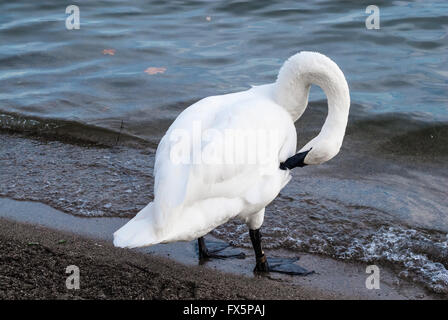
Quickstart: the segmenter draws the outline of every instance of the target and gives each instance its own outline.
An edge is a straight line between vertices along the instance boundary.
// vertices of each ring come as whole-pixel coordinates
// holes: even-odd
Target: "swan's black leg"
[[[209,241],[206,246],[204,237],[200,237],[198,240],[198,246],[199,258],[200,260],[212,258],[224,259],[225,258],[237,258],[241,259],[245,258],[245,254],[242,252],[240,252],[233,248],[231,248],[229,244],[221,242]]]
[[[266,257],[261,247],[261,236],[260,229],[256,229],[258,230],[249,230],[249,233],[252,244],[255,252],[256,260],[256,265],[254,271],[255,272],[269,272],[269,265],[267,261]]]
[[[315,272],[313,271],[308,271],[294,263],[300,259],[298,258],[269,258],[270,264],[262,249],[261,244],[261,236],[260,229],[256,230],[249,230],[250,238],[255,252],[256,260],[256,265],[253,272],[265,273],[270,272],[275,272],[284,273],[292,275],[307,275]]]

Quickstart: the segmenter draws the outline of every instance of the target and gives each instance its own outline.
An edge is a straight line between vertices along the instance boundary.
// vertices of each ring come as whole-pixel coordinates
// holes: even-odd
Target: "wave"
[[[71,120],[55,119],[50,119],[31,116],[27,116],[15,113],[3,112],[0,113],[0,130],[5,132],[16,132],[28,135],[42,137],[61,141],[67,143],[72,143],[95,144],[105,146],[110,146],[123,145],[131,147],[140,148],[152,146],[151,142],[127,132],[123,132],[123,121],[120,132],[111,129],[87,124]]]
[[[397,113],[389,113],[367,117],[354,123],[353,126],[349,126],[348,131],[359,135],[361,139],[377,142],[375,150],[380,154],[387,154],[399,156],[410,156],[419,159],[429,160],[431,159],[437,161],[439,157],[444,157],[448,156],[448,122],[430,122],[418,119],[410,115],[405,115]]]
[[[375,113],[367,112],[363,106],[355,103],[351,107],[351,111],[344,144],[356,143],[357,152],[362,153],[374,154],[378,156],[408,156],[418,160],[428,160],[439,161],[448,156],[448,122],[426,120],[422,114],[414,113],[405,114],[396,112],[384,113]],[[327,111],[326,101],[318,101],[311,104],[302,118],[298,120],[296,126],[300,135],[299,144],[309,140],[318,133],[325,119]]]
[[[353,104],[347,129],[345,143],[349,144],[353,142],[366,142],[357,146],[357,153],[374,153],[378,156],[383,155],[410,156],[416,159],[436,161],[448,156],[448,122],[439,122],[423,120],[419,114],[390,113],[378,114],[366,113],[361,105]],[[72,120],[44,118],[10,112],[0,111],[0,130],[24,133],[59,140],[63,142],[72,142],[93,143],[108,146],[122,145],[139,148],[150,146],[155,148],[166,130],[180,111],[178,103],[175,109],[164,107],[165,116],[161,116],[154,112],[154,119],[143,119],[139,117],[123,122],[119,119],[99,120],[98,125],[94,125]],[[324,121],[327,110],[326,102],[322,101],[312,102],[304,115],[296,124],[298,132],[298,144],[308,141],[318,133]],[[110,129],[112,125],[121,129]],[[193,101],[181,104],[184,106],[189,104]]]

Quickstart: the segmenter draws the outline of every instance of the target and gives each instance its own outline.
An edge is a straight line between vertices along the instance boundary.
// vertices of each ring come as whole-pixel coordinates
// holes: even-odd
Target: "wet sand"
[[[129,250],[115,248],[108,242],[83,238],[74,234],[59,232],[40,226],[36,226],[0,219],[0,299],[301,299],[344,298],[343,296],[308,288],[301,288],[260,278],[256,280],[240,276],[225,274],[202,267],[186,267],[165,258],[144,254]],[[70,265],[77,265],[80,270],[80,290],[66,289],[66,267]]]
[[[192,299],[433,299],[441,298],[422,289],[417,285],[399,279],[385,266],[381,266],[381,286],[379,290],[369,290],[365,288],[365,264],[342,262],[316,255],[301,254],[300,265],[317,272],[313,275],[301,277],[273,274],[263,278],[252,274],[253,256],[249,250],[241,249],[247,255],[246,259],[212,260],[204,265],[198,265],[194,242],[159,245],[150,248],[134,250],[114,248],[111,242],[112,232],[126,222],[127,218],[83,218],[65,214],[41,203],[16,201],[0,197],[0,255],[1,259],[0,298],[5,299]],[[69,265],[79,266],[82,278],[80,290],[67,290],[65,286],[65,268]],[[277,250],[273,253],[267,250],[268,255],[292,256],[292,252]]]

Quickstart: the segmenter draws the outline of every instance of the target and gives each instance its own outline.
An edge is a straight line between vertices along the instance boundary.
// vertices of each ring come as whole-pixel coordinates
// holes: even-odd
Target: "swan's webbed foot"
[[[313,271],[308,271],[294,263],[300,259],[298,258],[269,258],[269,263],[261,247],[261,240],[262,236],[260,230],[256,229],[257,230],[249,230],[250,238],[254,248],[256,259],[256,265],[253,272],[260,273],[264,273],[275,272],[288,274],[293,275],[307,275],[315,272]]]
[[[270,258],[270,271],[272,272],[276,272],[288,274],[293,275],[306,275],[314,273],[314,271],[309,271],[306,269],[300,266],[295,263],[299,260],[298,256],[297,258]]]
[[[268,273],[269,271],[269,265],[265,255],[264,255],[261,257],[256,259],[256,265],[253,271],[256,273]]]
[[[229,244],[222,242],[212,241],[208,241],[206,246],[203,236],[198,239],[198,246],[199,258],[200,260],[213,259],[220,259],[231,258],[244,259],[246,254],[234,248],[232,248]]]
[[[309,271],[302,267],[294,263],[300,259],[298,258],[269,258],[269,263],[264,254],[261,258],[257,258],[256,266],[255,267],[254,272],[259,273],[265,273],[274,272],[287,274],[292,275],[298,275],[305,276],[314,273],[314,271]]]

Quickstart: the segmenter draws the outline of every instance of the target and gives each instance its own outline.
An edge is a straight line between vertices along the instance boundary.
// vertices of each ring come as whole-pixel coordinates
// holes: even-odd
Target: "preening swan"
[[[291,260],[267,259],[261,247],[260,229],[264,219],[265,208],[291,179],[290,170],[296,167],[320,164],[332,159],[340,150],[346,129],[350,104],[349,88],[343,73],[331,59],[317,52],[300,52],[289,58],[282,66],[275,83],[257,86],[245,91],[204,98],[184,110],[171,125],[157,148],[154,170],[155,180],[154,199],[124,226],[114,233],[114,246],[131,248],[178,241],[198,240],[200,258],[213,257],[221,258],[228,256],[219,250],[212,250],[206,247],[203,236],[215,228],[233,218],[240,218],[248,227],[256,258],[255,271],[265,272],[274,271],[295,274],[303,274],[307,272]],[[320,86],[326,94],[328,101],[328,114],[320,133],[296,153],[297,136],[294,122],[299,119],[307,107],[309,91],[312,84]]]

